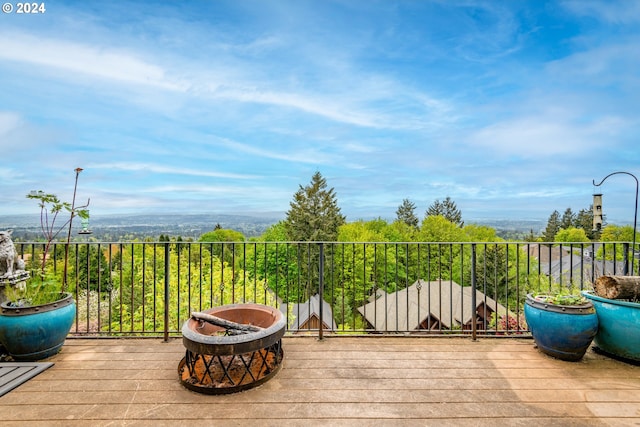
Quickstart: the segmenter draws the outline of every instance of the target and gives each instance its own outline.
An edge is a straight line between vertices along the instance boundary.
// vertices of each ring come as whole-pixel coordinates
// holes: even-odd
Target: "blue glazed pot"
[[[599,322],[599,329],[594,341],[594,344],[602,351],[611,355],[635,361],[640,361],[640,304],[638,303],[609,299],[598,296],[589,291],[584,291],[581,293],[594,304]]]
[[[544,299],[536,298],[531,294],[527,294],[524,311],[527,324],[538,347],[542,352],[559,359],[569,361],[577,361],[583,357],[595,336],[598,329],[598,318],[592,302],[580,305],[562,305],[547,303]]]
[[[0,304],[0,341],[15,361],[34,361],[49,357],[59,352],[75,319],[76,305],[71,293],[66,293],[64,298],[55,302],[39,306],[21,307],[10,306],[7,302]]]

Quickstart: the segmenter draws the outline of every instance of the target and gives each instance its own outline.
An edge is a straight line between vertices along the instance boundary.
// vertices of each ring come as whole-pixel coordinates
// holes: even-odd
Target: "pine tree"
[[[402,204],[398,208],[396,212],[396,220],[404,223],[414,228],[418,228],[419,220],[415,213],[416,205],[408,199],[403,199]]]
[[[464,225],[464,221],[462,221],[462,216],[461,212],[457,207],[455,203],[448,195],[445,200],[441,202],[437,199],[435,201],[427,210],[425,217],[432,216],[441,215],[451,222],[461,227],[465,226]]]
[[[592,205],[590,205],[588,209],[581,209],[576,216],[574,223],[575,227],[584,229],[587,236],[590,240],[598,240],[600,232],[593,230],[593,216]]]
[[[575,226],[576,215],[573,213],[571,208],[570,207],[565,210],[565,211],[562,216],[560,223],[560,228],[567,229],[568,229]]]
[[[561,227],[561,221],[559,212],[556,210],[550,215],[543,237],[544,242],[553,242],[555,237],[555,236]]]
[[[334,189],[327,189],[327,183],[320,173],[316,172],[312,177],[311,183],[305,187],[300,186],[298,191],[294,194],[294,198],[290,205],[285,223],[288,237],[293,241],[336,241],[338,236],[338,228],[345,223],[345,217],[341,214]]]
[[[529,234],[524,237],[524,241],[529,242],[536,242],[537,240],[537,238],[533,230],[534,229],[530,229]]]

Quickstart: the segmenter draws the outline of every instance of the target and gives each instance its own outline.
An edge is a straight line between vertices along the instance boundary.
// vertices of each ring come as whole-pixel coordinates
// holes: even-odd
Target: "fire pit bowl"
[[[279,310],[265,305],[249,303],[228,305],[213,308],[200,313],[192,313],[192,317],[183,324],[182,333],[186,354],[179,364],[178,371],[181,382],[187,389],[208,394],[227,394],[242,391],[260,385],[275,375],[280,368],[283,358],[281,339],[285,332],[286,320]]]

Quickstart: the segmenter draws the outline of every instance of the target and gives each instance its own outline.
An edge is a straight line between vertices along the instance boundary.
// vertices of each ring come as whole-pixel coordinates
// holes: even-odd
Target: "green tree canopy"
[[[605,243],[603,253],[603,247],[598,248],[597,257],[600,258],[605,254],[605,258],[610,260],[614,259],[619,260],[625,260],[625,245],[610,243],[605,242],[627,242],[631,243],[633,240],[633,226],[626,226],[606,225],[603,229],[600,238],[601,242]],[[629,252],[626,257],[631,257],[633,253]]]
[[[556,233],[555,238],[555,242],[590,242],[590,240],[586,234],[585,230],[581,228],[571,227],[566,228],[562,228]]]
[[[300,186],[298,191],[294,195],[294,199],[290,204],[285,223],[289,239],[295,241],[337,241],[339,227],[345,223],[345,218],[341,213],[333,187],[328,190],[325,178],[317,171],[312,177],[311,183],[305,187]]]
[[[412,227],[417,228],[419,224],[419,220],[415,213],[416,205],[408,199],[404,198],[402,203],[396,211],[396,220],[404,223]]]
[[[446,219],[461,228],[465,224],[462,220],[462,216],[461,212],[457,207],[455,203],[448,195],[445,200],[441,202],[440,200],[436,199],[434,203],[430,205],[426,212],[425,217],[434,216],[442,216]]]
[[[546,242],[553,242],[555,238],[556,233],[560,230],[561,226],[561,221],[559,211],[555,210],[550,216],[548,220],[546,228],[543,234],[543,240]]]
[[[441,215],[428,215],[423,221],[419,233],[419,240],[426,242],[462,242],[466,240],[466,233],[453,222]]]
[[[566,209],[561,218],[560,224],[560,228],[567,229],[574,227],[576,218],[576,216],[573,212],[571,208],[570,207]]]
[[[211,243],[210,251],[223,261],[232,265],[235,264],[241,263],[242,249],[242,245],[236,245],[236,242],[245,242],[246,240],[245,236],[240,232],[229,229],[216,228],[212,231],[202,234],[198,241],[203,242]]]
[[[633,226],[626,226],[606,225],[602,231],[600,239],[603,242],[632,242],[633,238]]]
[[[504,240],[496,235],[496,231],[494,228],[487,226],[472,224],[470,224],[463,227],[463,230],[467,237],[465,241],[472,242],[499,242]]]
[[[246,239],[244,235],[240,232],[230,229],[217,228],[212,231],[202,234],[198,240],[200,242],[244,242]]]
[[[282,242],[287,241],[287,233],[285,221],[280,221],[274,224],[273,224],[266,229],[256,240],[264,242]]]
[[[585,232],[588,238],[592,240],[598,240],[600,231],[593,231],[593,216],[592,205],[590,205],[588,209],[581,209],[576,216],[574,223],[574,226],[578,228],[582,228]]]

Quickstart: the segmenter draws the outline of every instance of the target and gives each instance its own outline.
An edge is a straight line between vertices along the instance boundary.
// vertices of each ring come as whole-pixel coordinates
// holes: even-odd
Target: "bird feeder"
[[[602,229],[603,222],[602,199],[602,193],[598,194],[593,194],[593,203],[592,207],[593,211],[593,231],[596,232]]]

